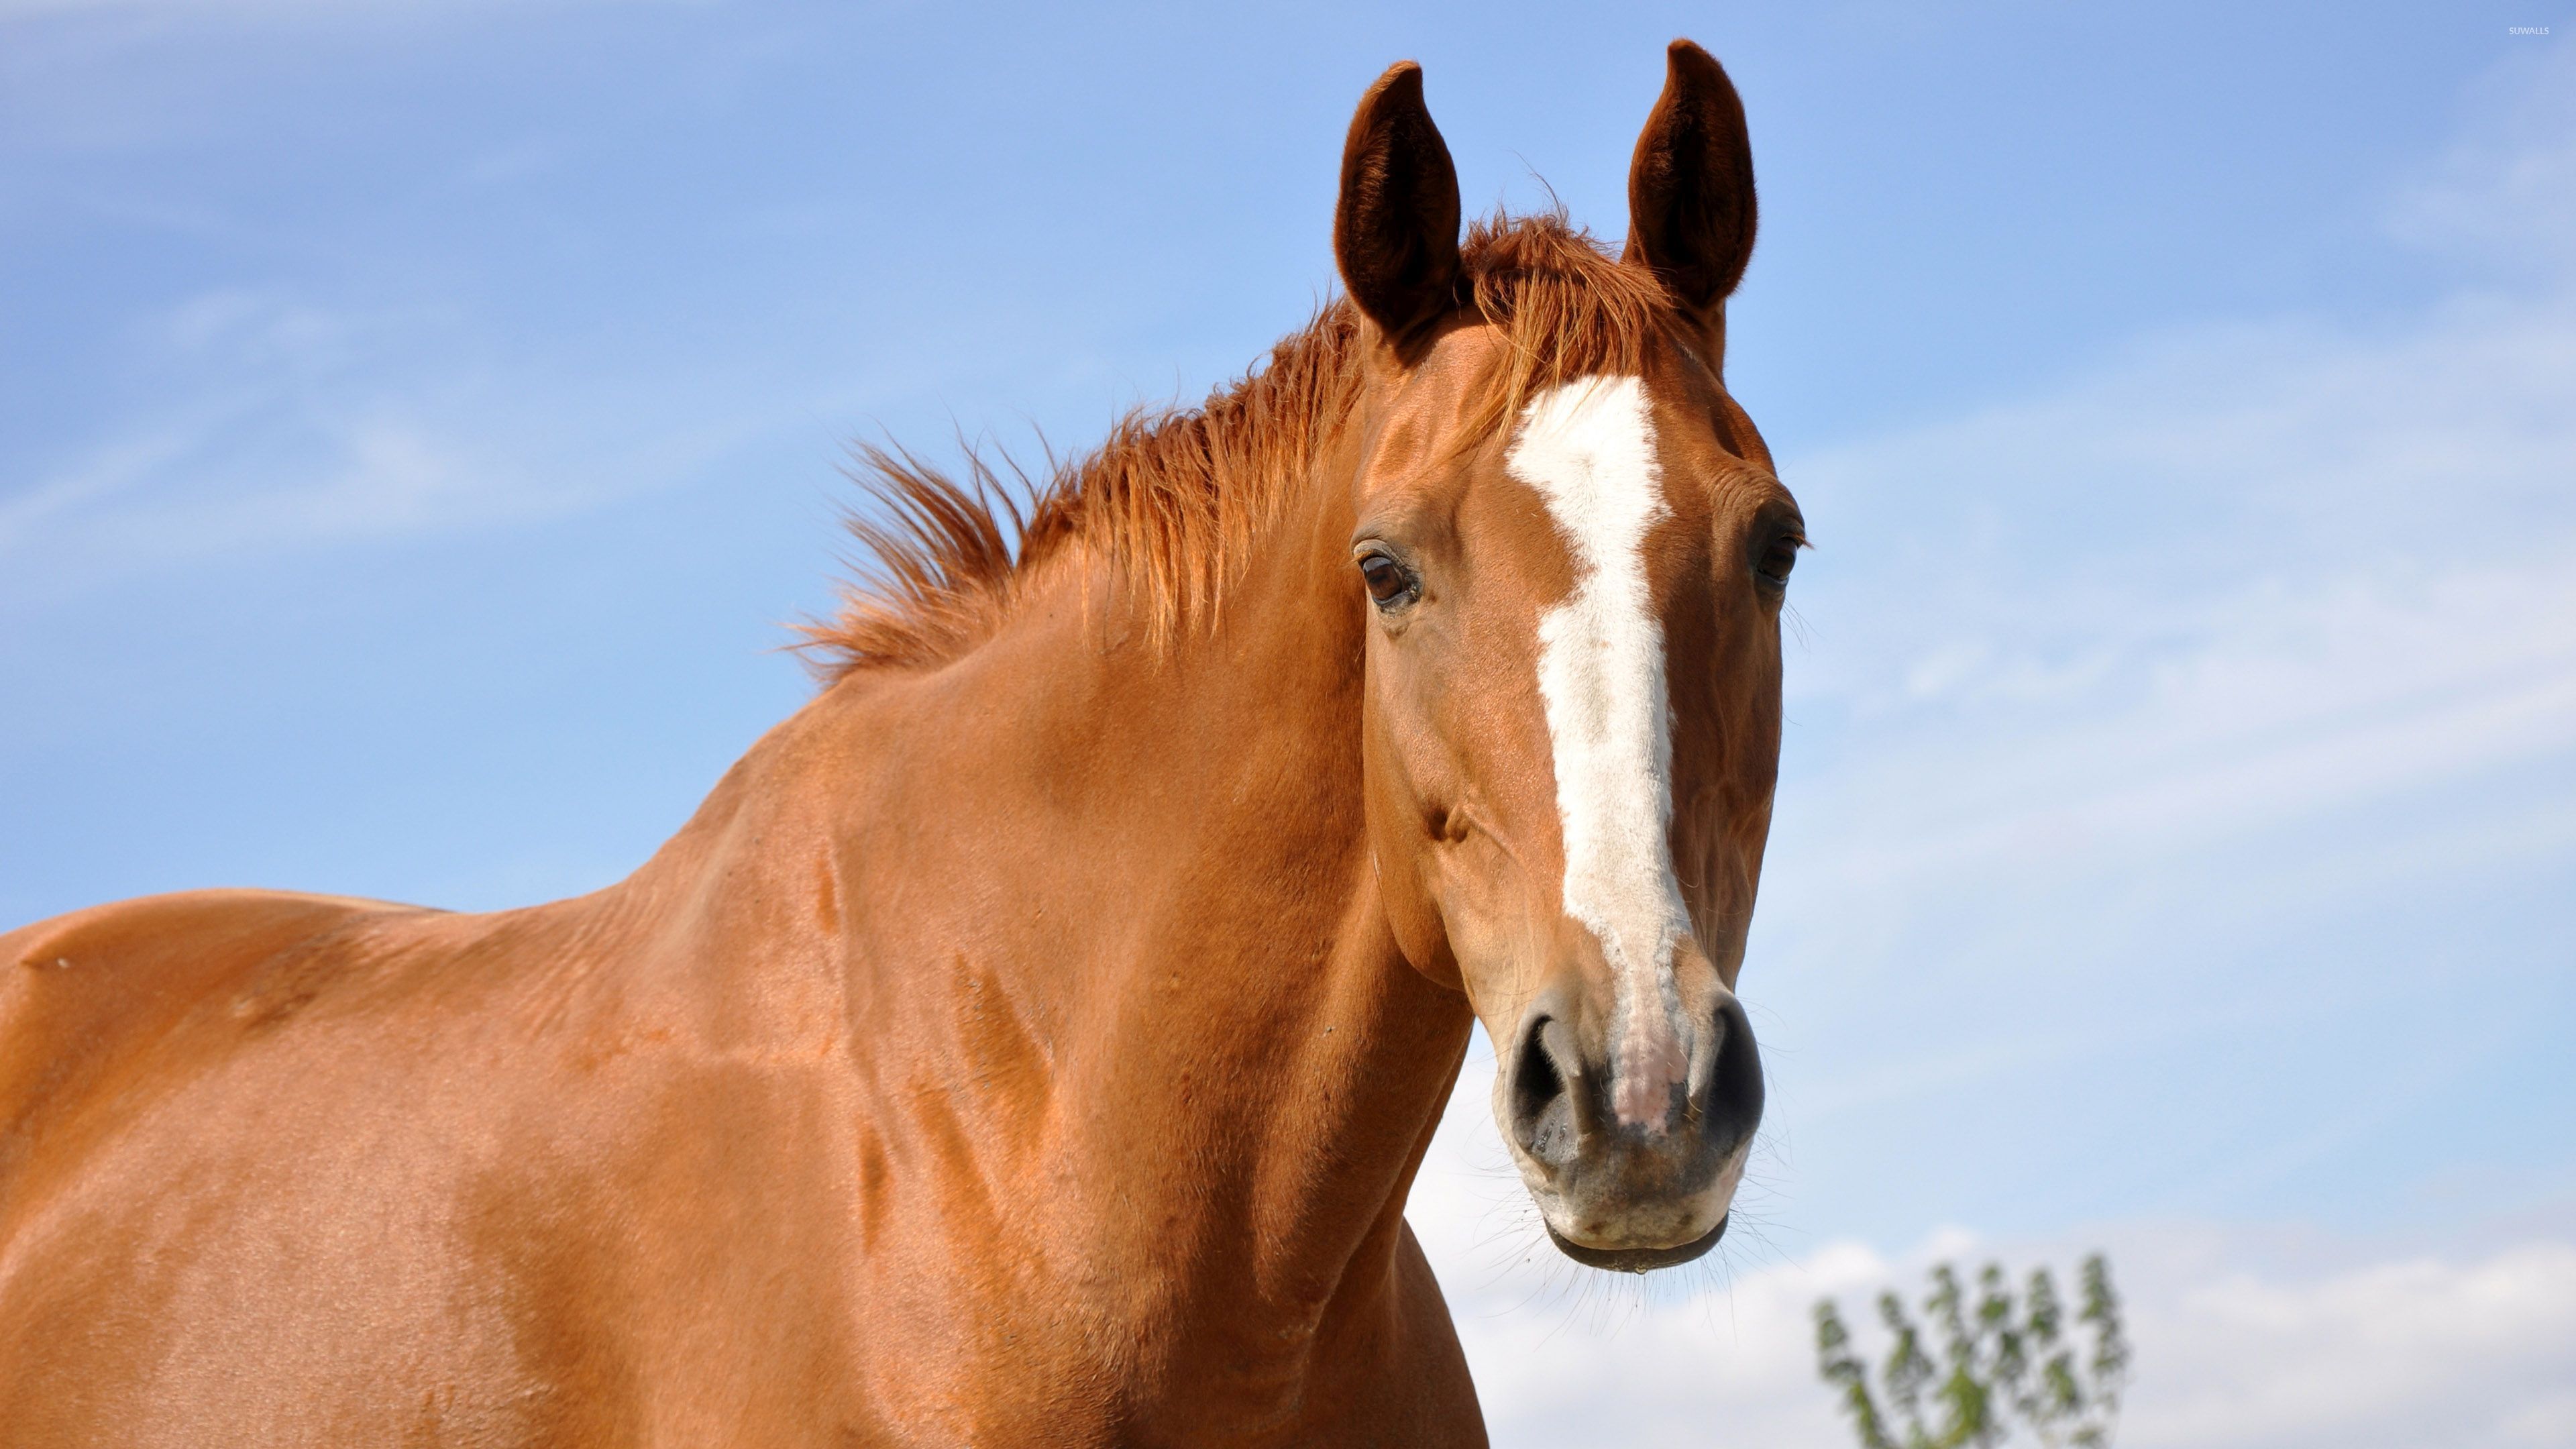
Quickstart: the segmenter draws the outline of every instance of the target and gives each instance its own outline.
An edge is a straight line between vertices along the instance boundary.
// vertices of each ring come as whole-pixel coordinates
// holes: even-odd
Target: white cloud
[[[1794,660],[1795,713],[1847,719],[1869,746],[1840,761],[1825,809],[1862,827],[1830,852],[1835,892],[1925,872],[1946,878],[2070,841],[2165,849],[2556,750],[2576,728],[2576,308],[2467,308],[2402,339],[2367,341],[2241,334],[2174,341],[2144,362],[2044,401],[1806,461],[1794,470],[1826,548],[1802,611],[1819,640]]]
[[[2414,245],[2442,249],[2491,262],[2533,264],[2563,280],[2565,263],[2576,253],[2576,53],[2561,44],[2519,55],[2500,83],[2480,90],[2487,112],[2472,133],[2453,146],[2435,170],[2406,192],[2390,218],[2391,234]]]
[[[633,421],[658,416],[650,401],[610,385],[515,396],[478,354],[481,346],[457,320],[424,312],[339,313],[282,295],[227,289],[192,298],[132,329],[120,344],[126,371],[150,400],[116,414],[114,432],[63,460],[0,459],[0,519],[0,561],[14,586],[47,594],[96,585],[157,564],[546,517],[669,483],[770,418],[682,418],[659,429]]]
[[[2535,1240],[2466,1263],[2429,1256],[2363,1264],[2301,1282],[2267,1278],[2240,1268],[2142,1301],[2139,1328],[2142,1355],[2153,1345],[2165,1384],[2142,1383],[2133,1420],[2135,1444],[2284,1449],[2442,1444],[2463,1446],[2567,1443],[2569,1385],[2576,1382],[2576,1242]]]
[[[2576,1226],[2473,1253],[2437,1255],[2271,1229],[2202,1222],[2127,1224],[2051,1241],[1991,1241],[1951,1228],[1892,1258],[1860,1242],[1834,1242],[1784,1262],[1729,1238],[1724,1269],[1690,1268],[1641,1282],[1578,1268],[1555,1255],[1523,1208],[1484,1106],[1492,1062],[1481,1050],[1463,1077],[1408,1213],[1444,1284],[1497,1446],[1604,1442],[1602,1425],[1617,1424],[1617,1442],[1642,1446],[1827,1445],[1852,1441],[1814,1367],[1811,1311],[1819,1297],[1835,1296],[1873,1354],[1868,1304],[1885,1287],[1919,1297],[1930,1262],[2001,1260],[2017,1273],[2046,1262],[2067,1278],[2081,1253],[2107,1247],[2123,1297],[2137,1365],[2117,1442],[2131,1449],[2503,1449],[2576,1443]]]

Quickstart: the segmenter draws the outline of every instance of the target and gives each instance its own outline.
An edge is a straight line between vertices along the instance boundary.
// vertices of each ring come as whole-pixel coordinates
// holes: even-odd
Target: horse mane
[[[861,551],[836,617],[801,625],[802,641],[827,683],[856,670],[937,664],[970,650],[1002,625],[1027,579],[1050,560],[1079,553],[1106,562],[1124,574],[1148,637],[1158,648],[1211,621],[1286,490],[1305,478],[1360,384],[1361,323],[1348,300],[1337,299],[1273,348],[1265,361],[1194,408],[1142,407],[1124,415],[1094,451],[1050,466],[1042,485],[1006,459],[998,467],[969,446],[962,480],[902,449],[860,444],[851,476],[865,495],[846,522]],[[1585,376],[1640,372],[1649,338],[1681,328],[1678,310],[1648,269],[1619,263],[1600,242],[1555,211],[1521,218],[1499,213],[1472,226],[1463,245],[1458,307],[1501,331],[1505,343],[1471,414],[1471,442],[1500,433],[1538,391]]]

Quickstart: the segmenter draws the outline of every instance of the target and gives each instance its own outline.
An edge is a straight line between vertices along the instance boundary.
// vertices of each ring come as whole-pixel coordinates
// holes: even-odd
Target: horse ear
[[[1361,99],[1346,140],[1334,226],[1336,265],[1354,302],[1399,347],[1452,307],[1459,268],[1460,198],[1452,159],[1424,104],[1420,66],[1408,60],[1389,68]]]
[[[1670,44],[1666,85],[1636,145],[1629,182],[1630,224],[1623,261],[1652,268],[1676,301],[1707,323],[1742,278],[1756,235],[1756,194],[1749,141],[1741,100],[1720,64],[1697,44],[1679,38]]]

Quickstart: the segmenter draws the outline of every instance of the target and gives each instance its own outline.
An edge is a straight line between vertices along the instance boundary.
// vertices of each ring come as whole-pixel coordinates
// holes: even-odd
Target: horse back
[[[274,969],[359,919],[427,912],[378,901],[258,890],[207,890],[140,898],[87,908],[0,935],[0,1235],[5,1233],[12,1203],[30,1186],[25,1176],[40,1141],[54,1158],[94,1108],[151,1095],[148,1078],[184,1074],[191,1058],[218,1047],[217,1035],[201,1029],[210,1015],[243,1024],[288,1002],[261,997]]]

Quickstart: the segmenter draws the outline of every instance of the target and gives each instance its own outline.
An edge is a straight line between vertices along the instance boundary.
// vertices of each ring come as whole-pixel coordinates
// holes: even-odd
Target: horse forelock
[[[836,617],[802,625],[802,642],[827,682],[858,669],[936,664],[970,650],[1002,625],[1031,574],[1059,558],[1088,557],[1121,573],[1146,638],[1159,648],[1212,621],[1284,497],[1314,474],[1313,461],[1363,386],[1361,325],[1349,301],[1338,298],[1274,348],[1263,363],[1195,408],[1139,408],[1120,418],[1099,448],[1049,467],[1040,483],[1010,460],[967,447],[962,478],[901,449],[860,445],[849,473],[865,495],[846,520],[861,549]],[[1683,318],[1651,271],[1620,262],[1596,239],[1555,212],[1519,217],[1499,214],[1471,225],[1463,247],[1458,309],[1470,321],[1493,326],[1502,337],[1461,441],[1501,435],[1538,394],[1582,377],[1639,374],[1653,337],[1683,335]]]

